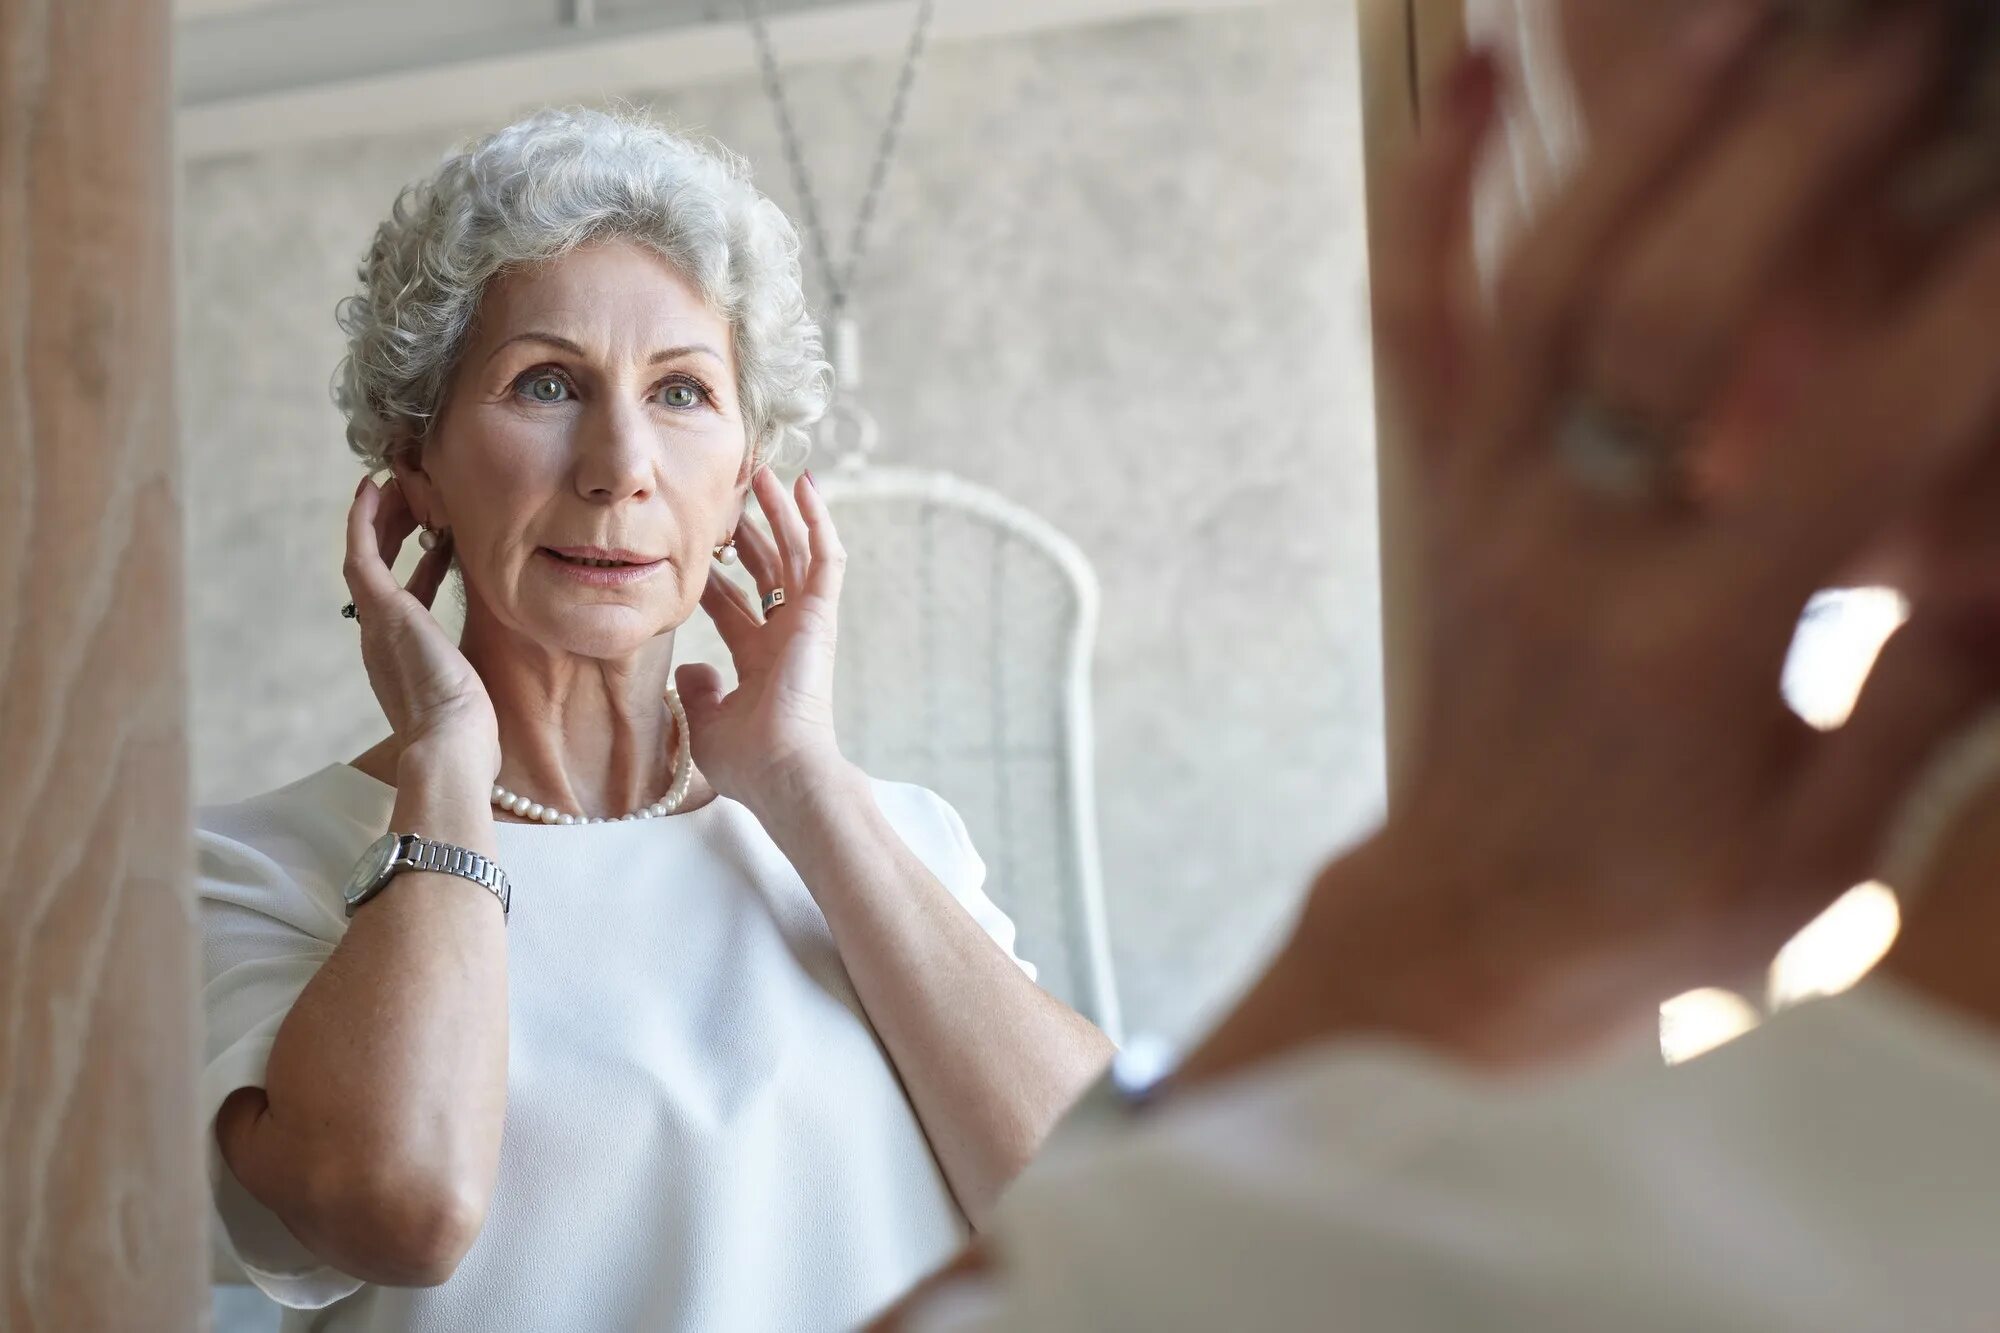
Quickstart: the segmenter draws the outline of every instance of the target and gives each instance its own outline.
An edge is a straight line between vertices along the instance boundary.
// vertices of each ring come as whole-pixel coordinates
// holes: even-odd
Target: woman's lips
[[[635,558],[625,552],[605,552],[596,550],[539,548],[537,554],[547,566],[571,581],[593,587],[619,587],[643,581],[667,567],[669,561],[662,559],[649,561]],[[583,560],[617,560],[623,563],[608,566],[578,563]]]

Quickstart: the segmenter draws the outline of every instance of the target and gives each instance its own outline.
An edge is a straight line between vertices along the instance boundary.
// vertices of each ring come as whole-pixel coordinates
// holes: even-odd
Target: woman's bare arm
[[[354,1278],[390,1285],[434,1285],[449,1277],[480,1231],[494,1181],[505,1105],[507,1036],[506,947],[502,909],[492,892],[457,876],[407,870],[358,910],[340,945],[298,998],[279,1031],[262,1088],[242,1088],[225,1100],[215,1126],[223,1158],[242,1184],[320,1258]],[[391,828],[495,855],[487,783],[463,777],[465,766],[405,753]]]
[[[1110,1059],[1113,1047],[1099,1029],[1029,980],[906,845],[881,812],[866,776],[850,766],[751,807],[819,902],[866,1013],[894,1062],[955,1195],[977,1226],[1005,1187],[1033,1156],[1050,1130]]]
[[[1113,1047],[1091,1024],[1030,982],[905,844],[881,813],[866,775],[842,757],[834,733],[831,701],[839,600],[846,559],[828,508],[807,474],[788,492],[765,468],[751,482],[772,534],[745,523],[737,531],[737,546],[761,593],[787,596],[766,620],[734,582],[712,576],[701,601],[735,660],[738,687],[725,695],[719,673],[705,664],[684,665],[677,674],[697,762],[719,791],[749,806],[796,869],[826,917],[866,1013],[888,1050],[960,1205],[977,1226],[1066,1109],[1107,1063]]]

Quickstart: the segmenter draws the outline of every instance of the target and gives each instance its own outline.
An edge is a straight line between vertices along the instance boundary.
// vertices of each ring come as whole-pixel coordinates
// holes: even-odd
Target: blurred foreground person
[[[1620,1330],[1990,1330],[2000,1327],[2000,968],[1999,813],[1974,807],[2000,749],[2000,557],[1985,534],[2000,503],[2000,356],[1983,332],[2000,300],[2000,218],[1974,218],[1930,246],[1856,265],[1883,236],[1873,199],[1928,123],[1949,41],[1934,5],[1801,43],[1760,3],[1573,0],[1597,57],[1622,61],[1589,98],[1590,160],[1518,242],[1484,300],[1468,259],[1471,181],[1496,115],[1497,67],[1475,54],[1449,80],[1397,190],[1378,291],[1380,353],[1426,479],[1421,729],[1387,826],[1323,872],[1285,949],[1241,1006],[1162,1089],[1099,1088],[1003,1204],[985,1244],[882,1322],[910,1330]],[[1880,973],[1847,995],[1794,1010],[1725,1050],[1671,1071],[1633,1043],[1669,995],[1759,972],[1787,939],[1853,884],[1881,875],[1905,893],[1907,930]],[[1886,551],[1900,553],[1915,605],[1843,728],[1820,734],[1785,710],[1778,681],[1805,600]],[[1647,38],[1618,48],[1618,4]]]

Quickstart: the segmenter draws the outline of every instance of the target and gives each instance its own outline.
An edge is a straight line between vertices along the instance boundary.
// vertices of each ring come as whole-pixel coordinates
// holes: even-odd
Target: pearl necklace
[[[670,790],[661,801],[615,818],[591,817],[559,811],[554,807],[533,802],[496,783],[492,790],[491,803],[504,811],[541,824],[567,826],[652,819],[675,814],[687,797],[694,773],[688,724],[677,690],[670,688],[664,695],[676,728],[676,753]]]

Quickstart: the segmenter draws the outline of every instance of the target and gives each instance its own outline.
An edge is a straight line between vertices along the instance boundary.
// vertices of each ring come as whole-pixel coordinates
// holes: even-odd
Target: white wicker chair
[[[1097,578],[1081,551],[1048,523],[985,488],[942,474],[851,464],[817,475],[850,555],[843,602],[836,709],[843,746],[872,775],[930,786],[959,809],[988,868],[988,894],[1019,926],[1021,954],[1037,964],[1044,985],[1120,1040],[1121,1020],[1105,921],[1095,814],[1090,679],[1099,604]]]

